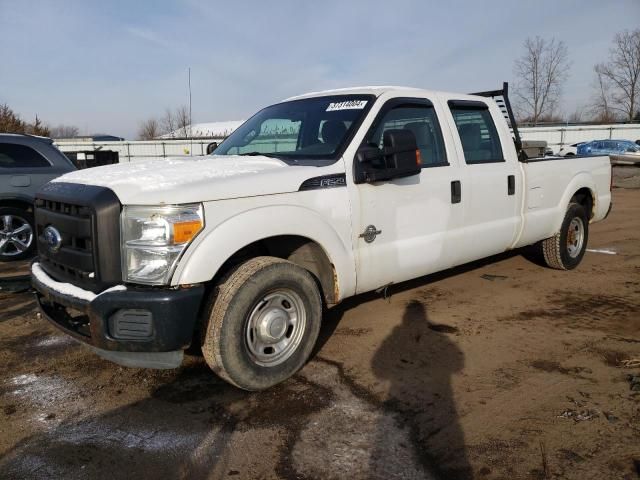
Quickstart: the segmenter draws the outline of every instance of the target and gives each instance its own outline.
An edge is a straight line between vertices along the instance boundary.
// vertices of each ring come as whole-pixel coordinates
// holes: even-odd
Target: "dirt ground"
[[[255,394],[244,393],[218,380],[198,356],[188,357],[182,368],[170,371],[128,369],[109,364],[55,330],[37,316],[30,293],[0,292],[0,478],[197,478],[367,479],[371,478],[584,479],[637,479],[640,475],[640,391],[632,391],[633,374],[640,376],[640,362],[628,362],[640,358],[640,190],[614,189],[614,209],[609,219],[592,227],[588,253],[578,270],[563,273],[541,267],[514,253],[428,277],[389,290],[389,299],[373,294],[352,298],[326,314],[318,351],[306,367],[292,379],[268,391]]]

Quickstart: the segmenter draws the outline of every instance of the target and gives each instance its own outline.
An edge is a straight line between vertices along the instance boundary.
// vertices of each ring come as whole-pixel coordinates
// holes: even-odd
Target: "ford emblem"
[[[59,231],[53,226],[49,225],[44,229],[43,233],[44,239],[50,252],[55,253],[59,250],[62,244],[62,237]]]

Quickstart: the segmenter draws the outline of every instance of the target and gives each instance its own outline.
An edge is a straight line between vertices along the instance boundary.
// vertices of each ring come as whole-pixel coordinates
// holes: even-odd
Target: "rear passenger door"
[[[481,101],[458,100],[452,99],[447,102],[454,130],[457,134],[458,146],[465,173],[461,191],[462,200],[464,204],[464,227],[456,233],[464,237],[453,240],[453,244],[463,245],[460,253],[459,264],[506,251],[513,244],[520,222],[521,175],[510,135],[500,135],[488,104]]]

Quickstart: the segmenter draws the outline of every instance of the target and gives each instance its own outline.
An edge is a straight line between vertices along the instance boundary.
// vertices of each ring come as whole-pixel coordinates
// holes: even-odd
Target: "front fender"
[[[296,235],[310,239],[321,246],[334,266],[338,285],[338,299],[342,299],[355,293],[355,264],[350,244],[350,232],[344,232],[341,236],[326,219],[311,208],[297,205],[271,205],[252,208],[235,214],[196,237],[183,256],[172,278],[172,285],[200,283],[210,281],[227,259],[243,247],[260,240],[281,235]]]
[[[19,193],[11,194],[0,195],[0,204],[4,202],[20,202],[29,204],[33,206],[34,200],[34,196]]]

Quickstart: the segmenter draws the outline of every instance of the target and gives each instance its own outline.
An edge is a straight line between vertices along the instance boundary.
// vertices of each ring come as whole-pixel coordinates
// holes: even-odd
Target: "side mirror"
[[[206,150],[207,155],[209,155],[213,153],[218,146],[218,144],[217,142],[213,142],[209,144],[208,143]]]
[[[412,131],[404,129],[385,130],[383,138],[384,151],[387,167],[394,170],[400,176],[406,176],[416,174],[421,171],[421,162],[420,151],[417,146],[416,137]]]
[[[370,183],[419,174],[421,170],[421,158],[414,133],[404,129],[392,129],[384,132],[383,139],[383,149],[370,145],[361,146],[356,153],[355,176],[355,183]]]
[[[376,146],[372,145],[366,145],[359,148],[356,154],[356,160],[360,163],[369,163],[373,164],[377,161],[382,161],[384,156],[382,150]]]

